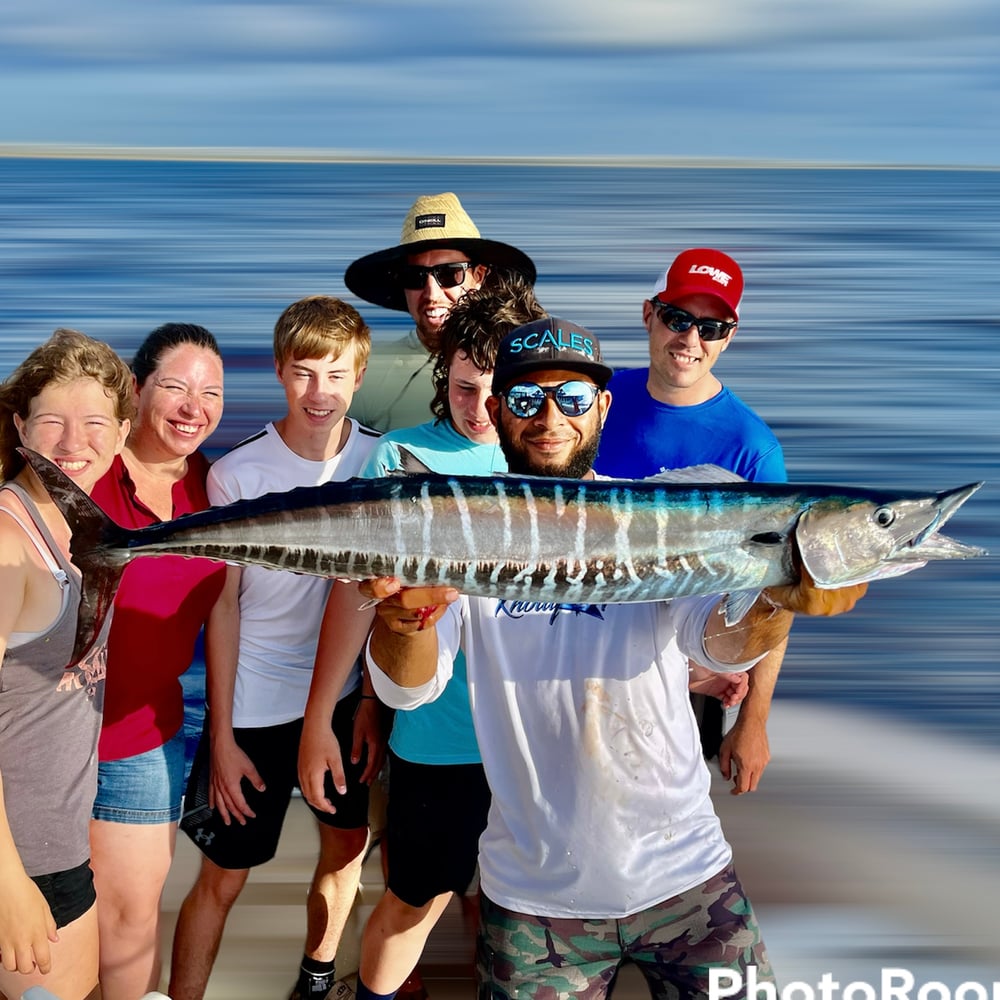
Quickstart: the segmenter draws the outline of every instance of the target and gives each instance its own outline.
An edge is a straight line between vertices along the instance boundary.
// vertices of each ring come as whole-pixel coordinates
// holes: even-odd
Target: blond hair
[[[78,331],[59,327],[47,341],[32,351],[0,386],[0,475],[5,480],[13,478],[25,464],[16,450],[21,441],[13,420],[15,414],[23,420],[28,418],[31,403],[46,387],[88,378],[95,380],[114,403],[115,416],[119,423],[134,416],[134,395],[132,375],[128,367],[108,344],[93,339]]]
[[[280,369],[288,360],[314,359],[332,355],[337,359],[352,343],[355,348],[355,368],[358,373],[367,365],[371,347],[371,338],[369,329],[360,315],[352,306],[335,297],[316,295],[301,299],[286,308],[277,321],[274,330],[274,358]]]

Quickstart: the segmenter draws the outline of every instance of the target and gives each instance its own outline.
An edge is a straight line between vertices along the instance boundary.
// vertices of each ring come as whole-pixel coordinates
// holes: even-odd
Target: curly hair
[[[438,423],[451,417],[448,395],[449,370],[456,353],[461,352],[481,371],[490,372],[494,368],[499,343],[512,329],[548,315],[535,297],[533,285],[517,270],[494,268],[490,284],[461,297],[452,308],[442,328],[440,348],[436,356],[432,376],[435,394],[430,406]]]
[[[132,372],[110,346],[71,329],[58,328],[47,341],[31,352],[0,386],[0,477],[5,480],[13,478],[25,464],[16,450],[21,442],[12,417],[27,419],[32,401],[49,385],[64,384],[88,377],[98,382],[114,403],[115,415],[119,422],[134,417],[134,393]]]

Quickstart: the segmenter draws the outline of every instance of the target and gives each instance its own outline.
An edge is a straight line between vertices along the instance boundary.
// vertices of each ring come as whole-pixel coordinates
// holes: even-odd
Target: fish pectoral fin
[[[759,589],[732,592],[726,595],[723,607],[725,624],[727,627],[735,624],[742,620],[756,602],[761,592]]]

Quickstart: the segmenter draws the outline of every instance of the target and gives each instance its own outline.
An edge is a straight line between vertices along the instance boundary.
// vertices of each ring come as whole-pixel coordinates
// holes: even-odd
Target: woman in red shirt
[[[129,563],[118,591],[109,639],[104,721],[99,746],[98,792],[91,824],[92,861],[98,895],[101,988],[104,1000],[131,1000],[157,988],[161,967],[159,940],[160,897],[174,851],[184,785],[184,698],[179,678],[191,665],[196,639],[221,590],[225,573],[223,564],[168,556]],[[129,528],[141,527],[209,507],[204,485],[209,463],[198,449],[219,424],[223,408],[223,364],[215,337],[201,326],[169,323],[151,332],[132,360],[138,415],[123,451],[93,491],[93,497],[115,521]]]

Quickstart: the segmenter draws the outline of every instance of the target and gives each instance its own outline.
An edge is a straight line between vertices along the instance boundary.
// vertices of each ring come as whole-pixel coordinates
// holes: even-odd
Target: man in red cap
[[[649,341],[650,367],[619,371],[608,385],[616,401],[605,427],[595,468],[601,474],[623,478],[644,478],[668,469],[709,463],[719,465],[753,481],[783,482],[787,479],[781,447],[766,423],[719,380],[712,368],[735,337],[744,285],[742,270],[733,258],[716,249],[695,248],[682,251],[656,282],[649,299],[644,301],[642,314]],[[721,772],[729,779],[735,763],[734,794],[754,790],[769,759],[766,725],[774,686],[784,653],[783,643],[751,671],[751,686],[732,731],[722,740],[723,721],[718,701],[697,696],[691,698],[701,722],[703,747],[707,758],[719,753]]]

